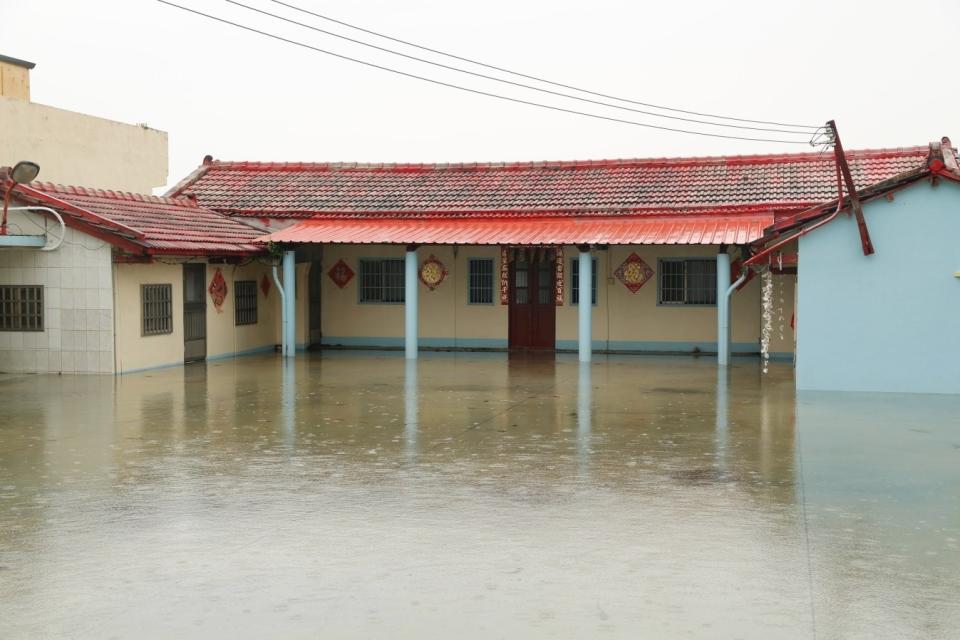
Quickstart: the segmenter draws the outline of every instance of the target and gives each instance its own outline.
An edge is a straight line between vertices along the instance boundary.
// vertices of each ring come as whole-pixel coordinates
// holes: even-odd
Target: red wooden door
[[[555,348],[555,302],[554,283],[555,255],[553,250],[541,251],[516,250],[515,258],[510,265],[509,334],[509,347],[513,349],[547,349],[551,350]]]

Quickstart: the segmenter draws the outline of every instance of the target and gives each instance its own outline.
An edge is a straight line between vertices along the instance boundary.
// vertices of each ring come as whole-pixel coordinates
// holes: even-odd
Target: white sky
[[[122,121],[147,124],[170,133],[170,183],[174,183],[199,164],[205,153],[227,160],[422,162],[571,159],[760,153],[806,150],[804,146],[711,139],[598,121],[472,95],[359,66],[207,21],[149,0],[0,0],[0,53],[37,62],[32,79],[33,101]],[[753,118],[817,124],[835,117],[847,148],[919,145],[952,133],[960,143],[954,26],[960,24],[960,1],[934,0],[856,2],[851,0],[654,2],[597,0],[591,2],[495,0],[473,3],[432,0],[369,0],[353,3],[324,0],[286,0],[291,3],[405,39],[541,77],[633,99],[686,109]],[[173,0],[182,4],[334,51],[480,89],[614,116],[670,125],[668,121],[542,95],[398,59],[240,9],[220,0]],[[393,48],[400,46],[286,10],[266,0],[240,0],[324,28]]]

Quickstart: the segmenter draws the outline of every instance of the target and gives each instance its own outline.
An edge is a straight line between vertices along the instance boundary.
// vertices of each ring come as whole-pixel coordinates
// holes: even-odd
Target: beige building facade
[[[659,260],[682,258],[715,260],[718,247],[710,245],[618,245],[594,251],[597,273],[597,301],[592,308],[592,346],[595,351],[650,353],[715,353],[717,346],[717,305],[670,305],[658,303]],[[500,273],[501,247],[476,245],[472,246],[421,246],[417,251],[420,263],[435,256],[449,271],[441,284],[432,290],[421,282],[419,286],[418,336],[421,348],[506,349],[509,343],[509,305],[500,304],[498,282],[494,282],[494,295],[490,304],[471,304],[468,299],[470,260],[481,258],[493,260],[494,273]],[[399,245],[324,245],[322,261],[311,263],[312,276],[321,278],[321,345],[339,347],[394,348],[404,345],[404,303],[361,303],[360,261],[404,257],[406,247]],[[760,353],[761,329],[761,284],[756,278],[731,296],[732,353],[755,354]],[[774,313],[770,344],[771,357],[793,358],[795,338],[793,327],[795,275],[774,275]],[[578,310],[572,299],[572,280],[578,248],[566,245],[563,249],[566,274],[562,305],[556,305],[555,320],[556,349],[577,349]],[[616,268],[634,252],[655,270],[653,277],[634,294],[614,276]],[[327,274],[341,260],[356,274],[342,289]]]
[[[32,102],[30,94],[30,74],[34,64],[0,55],[0,166],[11,166],[21,160],[29,160],[41,165],[40,178],[44,181],[150,194],[153,189],[165,186],[168,176],[168,133],[142,125],[127,124]]]

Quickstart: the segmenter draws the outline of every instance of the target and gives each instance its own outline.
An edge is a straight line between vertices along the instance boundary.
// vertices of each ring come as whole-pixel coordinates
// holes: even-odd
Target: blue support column
[[[578,349],[580,362],[590,362],[592,355],[592,271],[593,265],[592,257],[589,247],[580,247],[578,263],[579,291],[578,306]]]
[[[295,319],[296,299],[296,285],[295,252],[291,250],[284,252],[282,265],[283,269],[283,297],[285,324],[285,337],[286,349],[285,356],[291,358],[295,357],[296,349],[296,323]]]
[[[730,314],[729,307],[731,278],[730,273],[730,258],[724,246],[717,255],[716,275],[717,279],[717,342],[718,365],[724,366],[729,363],[730,353]]]
[[[418,260],[415,246],[407,247],[405,258],[405,301],[404,305],[405,315],[405,353],[407,359],[417,359],[418,353]]]

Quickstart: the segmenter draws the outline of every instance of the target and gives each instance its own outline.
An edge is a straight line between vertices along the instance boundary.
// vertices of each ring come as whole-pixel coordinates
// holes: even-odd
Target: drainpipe
[[[281,314],[281,351],[282,357],[287,357],[288,353],[287,336],[287,311],[283,286],[279,278],[277,265],[273,265],[272,270],[273,279],[280,296]]]
[[[289,250],[284,252],[283,259],[283,280],[284,292],[283,301],[286,312],[285,328],[287,347],[287,357],[291,358],[295,357],[296,349],[296,327],[295,308],[296,304],[295,289],[296,282],[295,265],[295,251]]]
[[[405,256],[405,277],[404,281],[405,291],[405,301],[404,305],[405,317],[405,355],[407,359],[418,359],[418,262],[416,250],[416,245],[408,245]]]
[[[587,363],[591,362],[592,352],[592,257],[589,245],[581,245],[579,249],[578,268],[579,286],[578,309],[578,341],[579,361]]]

